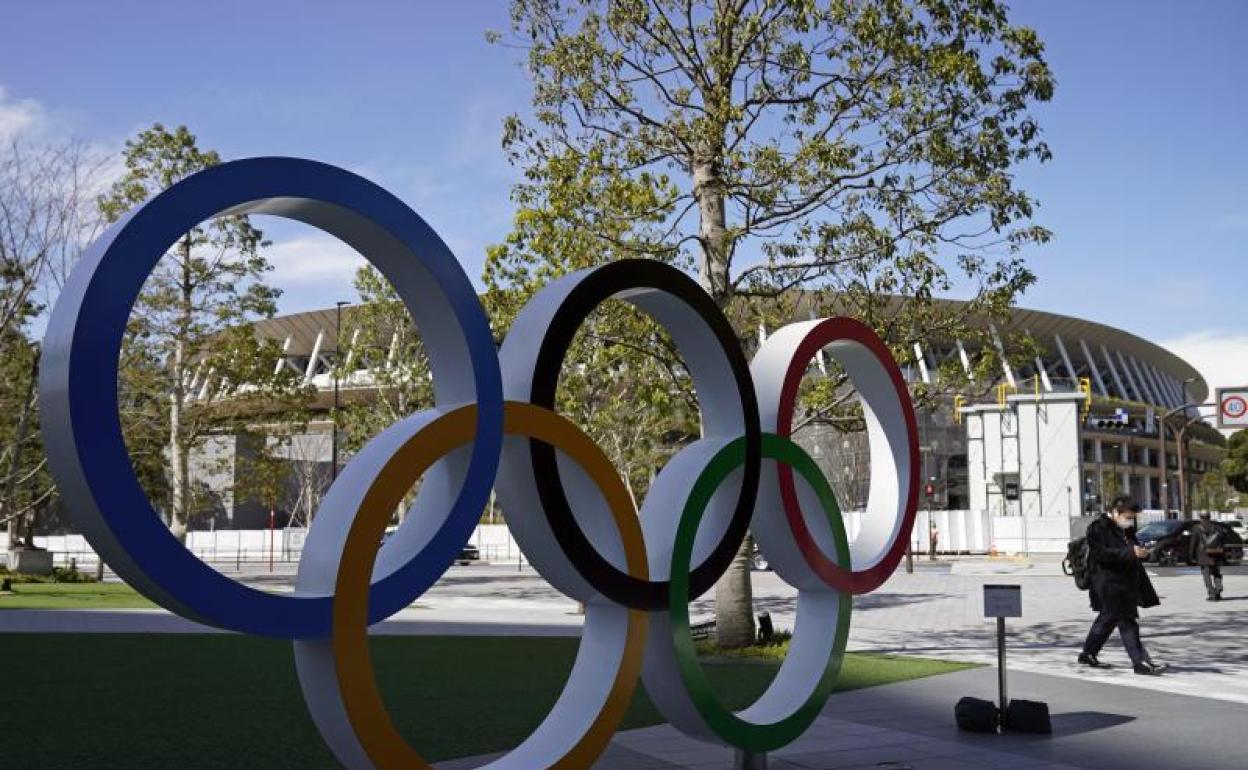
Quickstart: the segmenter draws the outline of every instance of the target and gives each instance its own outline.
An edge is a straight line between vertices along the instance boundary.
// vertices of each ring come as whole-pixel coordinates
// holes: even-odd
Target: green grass
[[[336,766],[307,715],[297,683],[289,642],[231,635],[148,635],[0,634],[0,660],[5,661],[6,706],[0,728],[17,766],[117,768],[205,768],[230,767],[315,768]],[[574,639],[467,637],[375,637],[371,641],[378,677],[397,726],[429,761],[506,749],[520,742],[548,712],[567,676],[578,643]],[[947,672],[966,666],[925,660],[849,654],[837,688],[850,689]],[[741,708],[762,692],[777,668],[776,660],[708,662],[707,672],[723,702]],[[663,721],[640,686],[622,727],[638,727]]]
[[[731,660],[736,659],[761,659],[779,662],[785,659],[791,642],[792,634],[788,631],[781,631],[768,641],[742,648],[720,648],[713,639],[696,640],[694,644],[697,654],[704,659],[716,660],[721,659]]]
[[[976,664],[887,655],[850,653],[846,655],[838,677],[836,690],[845,691],[973,668]],[[719,648],[710,640],[695,642],[695,649],[705,665],[760,665],[773,672],[784,661],[791,643],[791,634],[783,632],[773,641],[743,648],[727,649]]]
[[[7,609],[109,609],[154,607],[152,603],[128,586],[118,583],[14,583],[11,593],[0,592],[0,610]]]

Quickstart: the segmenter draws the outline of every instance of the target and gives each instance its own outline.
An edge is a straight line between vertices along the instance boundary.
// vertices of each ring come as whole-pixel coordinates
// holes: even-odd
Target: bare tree
[[[27,337],[27,325],[52,302],[68,270],[99,227],[93,198],[105,159],[77,139],[44,145],[16,139],[0,149],[0,358],[0,437],[4,441],[0,459],[0,522],[7,527],[8,547],[31,542],[35,513],[47,507],[55,494],[40,441],[35,383],[38,370],[39,347]]]
[[[291,469],[290,482],[287,492],[288,499],[286,505],[291,514],[290,526],[309,526],[331,481],[330,466],[327,457],[329,437],[317,434],[307,434],[292,438],[287,447]]]

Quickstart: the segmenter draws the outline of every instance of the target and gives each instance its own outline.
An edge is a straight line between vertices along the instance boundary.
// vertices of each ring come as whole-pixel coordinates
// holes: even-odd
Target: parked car
[[[459,554],[456,559],[456,563],[460,565],[465,566],[480,560],[480,553],[478,547],[471,544],[467,544],[461,549]],[[383,544],[392,536],[397,529],[396,525],[387,528],[382,537],[381,542]]]
[[[476,561],[480,561],[480,555],[478,547],[471,544],[467,544],[462,548],[456,561],[460,565],[466,566]]]
[[[1150,523],[1139,529],[1137,533],[1137,540],[1150,551],[1147,561],[1163,566],[1172,566],[1180,564],[1195,565],[1195,553],[1191,530],[1196,521],[1189,520],[1164,520]],[[1226,563],[1230,565],[1239,564],[1243,558],[1243,537],[1237,530],[1223,522],[1214,522],[1224,530],[1224,544],[1226,548]]]

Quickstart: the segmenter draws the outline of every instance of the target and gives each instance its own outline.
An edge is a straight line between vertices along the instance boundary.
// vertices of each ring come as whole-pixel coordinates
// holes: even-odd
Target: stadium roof
[[[1190,377],[1193,381],[1187,386],[1193,400],[1204,401],[1209,395],[1209,387],[1200,374],[1192,365],[1166,348],[1132,333],[1090,320],[1033,309],[1015,308],[1002,330],[1007,336],[1011,333],[1027,333],[1045,348],[1056,353],[1055,338],[1060,335],[1072,356],[1082,361],[1084,357],[1078,346],[1080,339],[1091,348],[1094,357],[1101,355],[1101,348],[1143,361],[1166,373],[1180,383]],[[287,341],[286,354],[292,357],[310,358],[315,351],[323,355],[336,349],[336,307],[279,316],[256,323],[256,332],[267,338]],[[352,307],[346,305],[342,310],[342,327],[347,330]],[[1105,368],[1104,361],[1097,361],[1098,367]],[[956,300],[940,300],[951,303]]]

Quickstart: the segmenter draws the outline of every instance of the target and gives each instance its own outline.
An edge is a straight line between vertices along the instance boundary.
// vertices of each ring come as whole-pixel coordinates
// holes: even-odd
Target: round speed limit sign
[[[1218,392],[1219,412],[1218,419],[1219,427],[1237,427],[1248,426],[1248,389],[1237,389],[1225,389]]]

